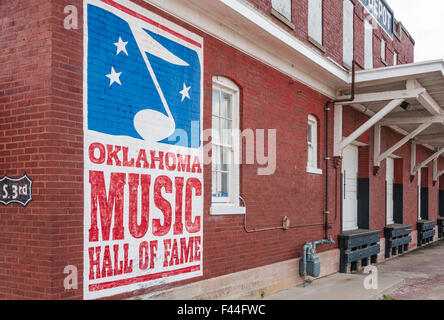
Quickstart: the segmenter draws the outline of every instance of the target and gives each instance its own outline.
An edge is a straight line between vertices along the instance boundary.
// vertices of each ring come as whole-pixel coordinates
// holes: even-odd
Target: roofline
[[[436,72],[440,72],[444,78],[444,60],[440,59],[441,60],[432,60],[394,66],[357,71],[355,80],[356,84],[368,83],[371,82],[388,83],[397,80],[397,81],[405,79],[406,80],[416,78],[424,74]],[[351,84],[351,81],[347,82]]]

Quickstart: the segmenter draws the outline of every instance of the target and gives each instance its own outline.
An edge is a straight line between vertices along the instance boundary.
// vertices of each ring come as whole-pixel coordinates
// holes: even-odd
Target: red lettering
[[[125,173],[111,173],[111,179],[108,197],[107,196],[105,187],[104,174],[102,171],[89,171],[89,182],[91,186],[91,226],[89,230],[89,241],[92,242],[98,241],[97,210],[98,208],[97,203],[99,204],[100,212],[100,217],[102,232],[102,238],[104,241],[108,241],[110,237],[110,229],[113,210],[115,208],[113,235],[113,240],[121,240],[124,238],[123,217],[123,208],[124,188],[126,177]]]
[[[178,253],[178,249],[177,240],[175,239],[173,239],[173,245],[172,249],[171,258],[168,266],[177,265],[180,263]]]
[[[136,162],[136,166],[137,168],[141,168],[141,163],[143,160],[143,168],[149,168],[149,163],[148,163],[146,151],[143,149],[142,148],[139,152],[139,154]]]
[[[150,268],[153,269],[154,269],[154,262],[156,257],[156,253],[158,248],[158,241],[156,240],[150,242]]]
[[[147,175],[129,174],[128,182],[129,186],[129,230],[131,234],[134,238],[142,238],[146,233],[148,229],[149,223],[149,193],[151,182],[151,176]],[[142,187],[141,190],[141,222],[139,226],[138,222],[138,194],[139,180],[141,180]]]
[[[102,278],[109,277],[113,275],[113,271],[111,259],[109,246],[105,246],[103,261],[102,276]]]
[[[182,212],[183,208],[182,201],[183,196],[184,178],[182,177],[176,177],[175,180],[176,195],[175,204],[175,221],[173,229],[174,231],[174,235],[182,234],[183,232]]]
[[[160,176],[155,180],[154,189],[154,202],[157,208],[161,210],[164,216],[164,222],[163,226],[160,222],[160,219],[153,219],[152,223],[153,231],[153,235],[158,236],[163,236],[167,234],[171,228],[172,212],[171,204],[162,196],[162,189],[165,188],[166,193],[172,193],[172,182],[169,177],[165,176]]]
[[[121,147],[116,145],[114,151],[112,145],[107,145],[107,151],[108,155],[107,160],[107,165],[113,165],[113,158],[116,166],[121,166],[121,162],[118,156],[118,154],[121,150]]]
[[[114,276],[123,274],[123,262],[118,260],[118,258],[119,244],[118,246],[117,244],[113,246],[114,256]]]
[[[175,154],[169,152],[164,156],[166,157],[165,161],[165,165],[166,169],[170,171],[174,171],[176,168],[176,158]]]
[[[125,260],[124,267],[124,272],[125,274],[130,273],[133,271],[132,264],[133,266],[133,262],[132,260],[128,260],[129,246],[129,244],[124,244],[124,262]]]
[[[134,167],[135,160],[132,158],[129,162],[128,159],[128,147],[123,147],[123,166],[128,167]]]
[[[168,267],[168,258],[170,254],[171,243],[171,239],[165,239],[164,242],[164,261],[163,265],[164,267]]]
[[[100,270],[100,257],[101,247],[92,247],[88,249],[89,253],[89,265],[90,269],[89,276],[89,280],[99,279],[101,277]],[[96,271],[94,276],[94,267]],[[94,257],[95,254],[95,259]]]
[[[196,261],[200,261],[201,256],[200,253],[201,237],[195,237],[194,240],[195,238],[194,244],[195,242],[195,255],[194,260]]]
[[[139,246],[139,269],[142,270],[146,270],[148,267],[149,262],[148,255],[148,243],[147,241],[143,241]]]
[[[194,223],[192,220],[192,206],[193,188],[195,191],[195,195],[199,197],[202,196],[202,185],[199,179],[195,178],[191,178],[187,180],[186,184],[185,207],[185,222],[186,230],[190,233],[197,233],[200,229],[200,216],[195,217]]]
[[[159,166],[158,169],[160,170],[164,170],[163,156],[164,154],[163,152],[159,152],[159,156],[156,157],[155,153],[156,152],[152,150],[150,151],[151,159],[151,169],[155,169],[155,162],[157,161],[159,162]]]
[[[189,155],[188,155],[183,158],[182,155],[178,154],[177,157],[178,165],[177,163],[178,172],[190,172],[190,160],[191,156]]]
[[[200,163],[200,161],[198,156],[197,155],[194,159],[193,165],[191,171],[193,173],[202,173],[202,169]]]
[[[105,148],[102,144],[98,143],[94,143],[90,145],[89,150],[89,155],[90,161],[96,164],[103,164],[105,161],[106,153]],[[98,158],[95,157],[95,150],[99,150],[100,153]]]
[[[181,238],[180,241],[181,252],[180,257],[180,262],[181,264],[185,263],[192,262],[194,261],[193,250],[194,241],[194,237],[190,237],[188,243],[188,247],[186,244],[186,238]]]

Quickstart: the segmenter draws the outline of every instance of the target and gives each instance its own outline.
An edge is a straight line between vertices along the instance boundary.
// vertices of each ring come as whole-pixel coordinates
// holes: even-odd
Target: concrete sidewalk
[[[346,274],[338,273],[316,280],[305,287],[298,286],[264,297],[264,300],[370,300],[379,299],[385,294],[398,300],[419,299],[444,299],[444,241],[440,241],[412,251],[401,256],[392,258],[376,265],[378,272],[378,289],[364,289],[364,279],[369,275],[364,273]]]
[[[347,274],[337,273],[314,281],[305,287],[299,286],[295,287],[264,297],[264,300],[372,300],[380,298],[384,294],[392,291],[403,285],[404,279],[396,276],[382,275],[378,275],[378,289],[365,289],[364,284],[364,279],[369,274]]]

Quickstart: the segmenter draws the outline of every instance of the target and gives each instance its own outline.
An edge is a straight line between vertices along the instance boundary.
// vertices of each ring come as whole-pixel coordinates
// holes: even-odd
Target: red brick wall
[[[294,30],[270,14],[271,6],[271,0],[248,0],[255,8],[270,16],[274,22],[306,44],[312,47],[320,53],[331,58],[338,63],[342,65],[343,50],[342,39],[343,28],[342,24],[343,0],[327,1],[323,1],[323,46],[327,49],[323,52],[317,48],[308,41],[308,0],[292,0],[292,22],[295,26]],[[374,68],[386,66],[381,62],[380,55],[381,51],[380,46],[381,37],[385,37],[387,44],[386,60],[389,66],[393,64],[393,54],[395,49],[398,53],[398,64],[412,63],[414,60],[414,44],[403,30],[400,41],[395,35],[391,40],[379,25],[374,32],[374,37],[373,41],[374,45]],[[351,0],[355,4],[354,29],[354,52],[355,58],[361,68],[364,66],[364,19],[367,17],[368,13],[358,0]]]
[[[2,25],[4,40],[8,40],[8,47],[1,51],[0,75],[2,120],[0,130],[1,174],[20,176],[26,171],[34,181],[33,189],[34,201],[25,209],[16,206],[0,207],[1,298],[82,298],[83,230],[83,120],[82,75],[83,58],[82,19],[79,20],[79,30],[67,30],[63,28],[64,6],[74,4],[82,12],[82,1],[54,0],[19,4],[15,2],[2,3],[0,12],[9,18]],[[204,37],[205,48],[204,101],[204,129],[211,125],[211,81],[213,75],[223,75],[237,82],[242,89],[241,128],[264,129],[277,129],[277,170],[273,176],[258,176],[256,165],[246,165],[241,168],[241,193],[247,202],[248,228],[281,226],[285,214],[291,219],[292,225],[323,224],[323,210],[324,176],[306,174],[306,138],[308,113],[319,118],[319,164],[323,168],[324,133],[324,104],[327,98],[287,77],[193,28],[188,28]],[[304,242],[323,238],[323,225],[282,231],[247,233],[243,230],[244,216],[209,216],[211,185],[210,167],[205,167],[204,258],[204,279],[298,257]],[[63,287],[65,265],[76,265],[79,272],[79,290],[66,291]],[[140,1],[136,2],[159,14],[166,15]],[[150,289],[155,290],[176,286],[177,283]],[[337,203],[332,195],[329,200],[333,208]],[[332,207],[332,223],[338,216]],[[24,44],[31,48],[29,52],[22,49]],[[171,20],[181,25],[180,21],[167,16]],[[332,182],[335,171],[330,171]],[[337,225],[331,234],[339,231]],[[178,284],[200,280],[192,279]],[[23,28],[30,24],[36,28]],[[331,194],[336,189],[331,185]],[[25,11],[18,10],[27,6]]]
[[[8,207],[0,206],[0,298],[46,298],[51,297],[52,280],[51,282],[52,232],[51,225],[54,205],[51,199],[52,195],[51,190],[46,189],[47,185],[54,181],[48,172],[53,165],[51,161],[51,147],[56,141],[44,127],[52,123],[50,96],[51,92],[50,83],[51,36],[49,18],[51,7],[48,1],[19,1],[5,0],[0,3],[0,40],[2,44],[0,48],[0,176],[7,175],[20,178],[25,172],[34,180],[33,189],[35,201],[25,209],[12,204]]]
[[[18,298],[41,299],[65,298],[75,296],[74,292],[62,292],[63,270],[67,264],[74,264],[81,269],[83,237],[83,207],[82,94],[82,31],[66,31],[63,27],[63,7],[60,1],[19,1],[5,0],[0,3],[0,16],[1,40],[3,44],[0,50],[0,174],[18,178],[26,172],[33,181],[33,200],[26,209],[16,205],[0,206],[0,298]],[[73,4],[81,8],[81,1],[68,1]]]
[[[83,252],[83,77],[82,0],[7,1],[0,2],[0,40],[9,44],[0,48],[0,175],[21,176],[25,171],[33,180],[34,201],[25,208],[16,206],[0,207],[0,298],[58,299],[67,298],[82,298]],[[258,176],[256,165],[242,165],[241,170],[241,193],[247,204],[248,228],[281,226],[283,216],[289,216],[292,225],[323,224],[325,176],[306,174],[306,148],[307,116],[312,113],[319,121],[319,166],[325,172],[324,156],[325,124],[324,105],[327,98],[224,44],[138,0],[135,2],[204,37],[204,129],[211,126],[211,80],[214,75],[227,76],[241,87],[241,129],[277,129],[277,170],[273,176]],[[204,256],[204,277],[148,289],[143,292],[162,289],[299,257],[304,242],[324,238],[323,225],[293,229],[286,231],[279,230],[247,234],[244,229],[244,216],[209,216],[211,186],[210,167],[205,167]],[[339,170],[335,171],[330,163],[330,223],[334,224],[329,234],[335,236],[340,232],[339,193]],[[375,198],[385,175],[382,168],[378,176],[372,179],[372,228],[383,228],[384,220],[379,212],[383,206],[380,198]],[[79,273],[79,290],[66,291],[63,287],[63,270],[66,265],[76,265]],[[65,30],[63,8],[67,5],[77,5],[80,17],[78,30]],[[406,213],[413,224],[414,183],[405,182],[406,188]],[[357,112],[345,111],[344,123],[350,126],[344,133],[364,122],[366,118]],[[368,132],[359,139],[372,148],[372,133]],[[333,150],[333,120],[331,116],[330,125],[330,151]],[[330,249],[337,246],[319,246],[318,251]],[[119,296],[119,298],[144,293],[140,291]],[[339,51],[331,47],[327,51],[336,56]],[[409,159],[409,147],[405,145],[404,156]],[[404,162],[405,172],[409,171],[409,162]],[[418,150],[419,156],[428,152]],[[295,29],[302,34],[302,26]]]

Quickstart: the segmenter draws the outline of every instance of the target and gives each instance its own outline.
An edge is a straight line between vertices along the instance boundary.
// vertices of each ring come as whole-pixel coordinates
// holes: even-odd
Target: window
[[[211,214],[240,214],[245,213],[245,207],[239,207],[239,138],[236,134],[239,128],[239,89],[231,80],[221,77],[213,77],[212,123],[212,201]]]
[[[372,69],[373,67],[373,28],[371,24],[366,19],[364,25],[364,30],[365,34],[364,37],[364,68],[367,69]]]
[[[394,66],[398,65],[398,54],[395,50],[393,60],[393,64]]]
[[[386,65],[386,43],[385,39],[381,39],[381,59]]]
[[[323,45],[322,18],[323,14],[322,4],[322,0],[309,0],[308,5],[308,32],[309,40],[319,48],[324,51]]]
[[[275,16],[279,15],[286,19],[287,21],[291,22],[292,18],[291,15],[291,11],[292,7],[291,4],[291,0],[272,0],[272,12]],[[282,17],[277,17],[280,18]]]
[[[317,120],[314,116],[310,115],[308,117],[307,148],[308,146],[307,153],[307,172],[317,174],[322,174],[322,170],[318,168],[317,158],[318,148],[318,139],[317,135],[318,129],[318,124]]]
[[[343,4],[343,62],[345,66],[351,68],[354,56],[354,51],[353,53],[354,47],[354,4],[349,0],[344,0]]]

